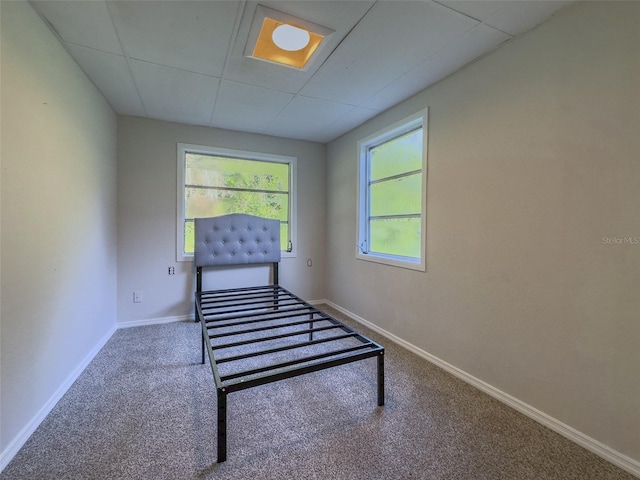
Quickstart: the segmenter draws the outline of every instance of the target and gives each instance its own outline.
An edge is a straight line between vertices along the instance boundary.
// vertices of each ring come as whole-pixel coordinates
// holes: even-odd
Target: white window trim
[[[292,246],[291,252],[282,251],[282,258],[295,258],[297,250],[297,157],[222,148],[182,143],[177,143],[177,203],[176,226],[176,261],[181,262],[193,261],[193,254],[184,254],[184,228],[185,208],[184,195],[185,163],[186,153],[195,153],[230,157],[239,159],[254,160],[289,164],[290,168],[289,201],[289,229]]]
[[[428,140],[428,108],[403,119],[359,141],[357,145],[359,162],[358,169],[358,187],[357,230],[358,234],[355,255],[357,259],[420,271],[426,271],[426,211],[427,187],[427,162]],[[367,150],[372,146],[378,145],[422,125],[423,138],[422,159],[421,240],[421,252],[419,261],[412,258],[374,253],[363,253],[360,247],[366,238],[367,209],[365,196],[367,192]]]

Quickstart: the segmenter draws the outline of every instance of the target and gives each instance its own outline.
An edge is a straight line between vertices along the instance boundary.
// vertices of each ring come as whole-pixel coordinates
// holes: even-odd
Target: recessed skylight
[[[257,6],[249,39],[245,51],[245,55],[251,57],[294,68],[305,70],[314,55],[322,45],[324,39],[334,31],[332,30],[269,8]]]

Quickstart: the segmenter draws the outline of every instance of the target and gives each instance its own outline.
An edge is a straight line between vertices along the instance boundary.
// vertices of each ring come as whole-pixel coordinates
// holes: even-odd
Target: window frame
[[[428,140],[428,108],[424,109],[374,133],[359,141],[357,145],[358,153],[357,230],[357,242],[355,252],[356,259],[420,271],[426,271],[426,211],[427,189],[427,162]],[[368,153],[370,149],[381,145],[417,129],[422,127],[422,161],[421,178],[422,182],[420,219],[421,225],[420,254],[419,259],[397,255],[369,252],[362,246],[369,241],[369,157]]]
[[[181,262],[194,261],[193,254],[184,253],[185,241],[184,235],[185,213],[185,176],[186,154],[190,153],[225,157],[240,160],[258,161],[289,164],[289,240],[292,246],[291,251],[281,250],[282,258],[294,258],[297,254],[297,198],[296,194],[297,188],[297,157],[216,147],[182,143],[177,143],[177,203],[176,226],[176,261]]]

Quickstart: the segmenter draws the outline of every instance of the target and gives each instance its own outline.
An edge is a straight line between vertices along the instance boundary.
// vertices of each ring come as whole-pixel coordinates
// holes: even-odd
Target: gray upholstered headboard
[[[195,219],[195,237],[194,258],[196,267],[234,265],[261,263],[272,263],[279,262],[281,258],[280,241],[280,221],[262,218],[245,214],[231,214],[222,216]]]

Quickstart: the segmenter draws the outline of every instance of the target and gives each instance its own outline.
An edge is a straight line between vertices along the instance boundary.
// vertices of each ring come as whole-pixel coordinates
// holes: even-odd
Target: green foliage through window
[[[422,195],[422,128],[419,128],[368,149],[368,224],[369,252],[416,258],[420,258],[421,246],[421,238],[420,227]]]
[[[290,218],[290,187],[291,167],[289,163],[256,160],[186,152],[184,160],[184,253],[191,254],[194,248],[194,219],[236,213],[243,213],[281,221],[281,249],[286,251],[290,238],[289,234]]]
[[[395,264],[411,264],[413,268],[424,269],[423,249],[424,243],[424,187],[426,162],[423,142],[426,125],[426,111],[415,115],[404,121],[374,135],[360,142],[359,227],[359,258]]]

